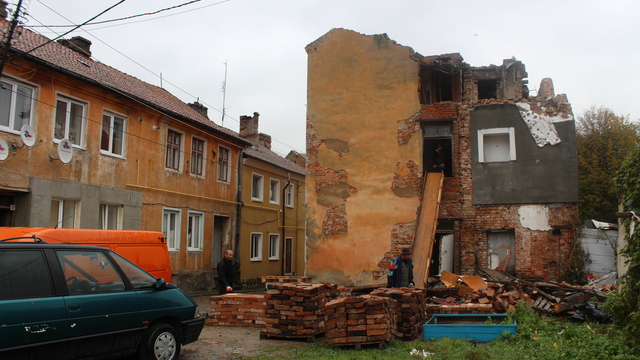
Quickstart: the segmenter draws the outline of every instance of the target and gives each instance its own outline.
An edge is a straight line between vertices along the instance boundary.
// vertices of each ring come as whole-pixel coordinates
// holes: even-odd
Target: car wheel
[[[180,353],[180,342],[177,336],[177,332],[171,325],[165,324],[157,324],[149,328],[145,337],[140,345],[139,352],[139,356],[140,360],[177,360]]]

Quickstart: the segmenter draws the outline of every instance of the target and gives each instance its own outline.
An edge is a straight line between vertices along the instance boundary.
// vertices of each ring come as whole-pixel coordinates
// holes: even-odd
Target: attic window
[[[477,86],[478,90],[478,99],[497,99],[497,87],[498,79],[489,79],[487,80],[478,80]]]
[[[83,65],[88,66],[86,67],[90,67],[89,63],[88,63],[84,60],[80,58],[76,58],[74,59]]]

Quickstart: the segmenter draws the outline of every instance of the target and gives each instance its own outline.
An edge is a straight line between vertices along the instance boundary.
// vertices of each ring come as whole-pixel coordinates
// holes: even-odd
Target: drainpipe
[[[282,243],[281,241],[282,247],[281,245],[282,250],[281,263],[282,261],[281,271],[282,275],[285,275],[285,250],[286,252],[285,245],[286,242],[285,235],[286,230],[285,225],[285,218],[286,212],[285,214],[286,206],[285,202],[286,196],[286,190],[291,183],[290,174],[288,171],[287,175],[288,177],[282,196],[282,223],[281,234]],[[293,248],[293,243],[292,246]]]
[[[238,155],[237,178],[238,183],[236,216],[235,237],[235,243],[233,244],[234,252],[234,260],[236,265],[235,270],[235,275],[234,284],[237,284],[237,288],[242,288],[241,280],[239,249],[240,251],[240,237],[241,217],[241,213],[243,205],[242,196],[242,184],[243,180],[242,176],[243,172],[242,173],[243,166],[242,166],[244,154],[242,149],[240,149]]]

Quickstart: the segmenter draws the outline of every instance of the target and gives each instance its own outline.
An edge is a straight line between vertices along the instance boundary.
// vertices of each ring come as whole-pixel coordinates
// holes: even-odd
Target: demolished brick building
[[[413,248],[417,285],[422,287],[427,277],[445,270],[461,274],[474,274],[476,266],[498,268],[520,276],[558,279],[571,252],[577,216],[577,164],[574,120],[571,107],[565,95],[555,95],[551,79],[544,79],[535,97],[529,94],[525,64],[513,58],[497,66],[472,67],[457,53],[425,57],[383,35],[364,35],[347,29],[333,29],[306,47],[308,58],[307,131],[307,277],[349,286],[385,283],[390,262],[406,247]],[[442,148],[444,167],[433,168],[433,154],[439,144]]]

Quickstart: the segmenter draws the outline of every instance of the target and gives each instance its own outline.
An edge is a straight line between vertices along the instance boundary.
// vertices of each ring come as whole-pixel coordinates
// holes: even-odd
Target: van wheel
[[[176,331],[171,325],[165,324],[156,324],[149,328],[142,342],[138,351],[140,360],[177,360],[180,353],[180,343]]]

